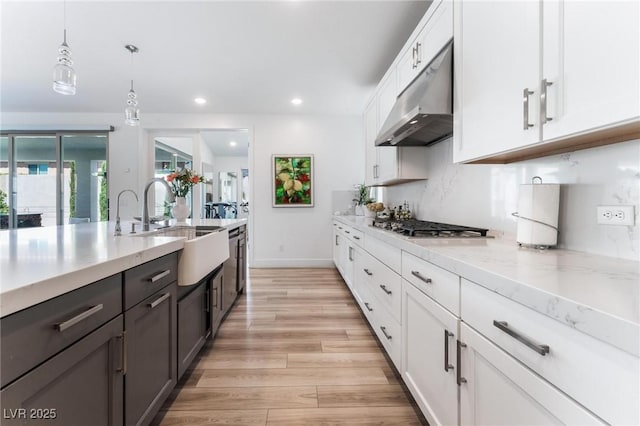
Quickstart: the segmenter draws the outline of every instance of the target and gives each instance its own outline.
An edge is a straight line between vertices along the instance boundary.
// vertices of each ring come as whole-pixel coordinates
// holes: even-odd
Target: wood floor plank
[[[244,340],[257,340],[256,345],[265,340],[269,340],[301,342],[328,340],[350,340],[347,333],[344,329],[324,330],[249,330],[239,332],[236,330],[220,330],[217,337],[223,339],[229,339],[237,341]]]
[[[317,386],[318,398],[318,406],[322,408],[331,407],[346,407],[369,406],[383,407],[384,406],[407,406],[409,402],[401,386],[399,385],[370,385],[362,386],[359,385],[355,386]]]
[[[169,411],[161,413],[151,425],[158,426],[172,426],[177,425],[192,426],[215,425],[263,426],[266,424],[267,414],[268,410],[264,409],[260,410],[245,409],[243,410],[218,410],[196,411]],[[159,418],[163,415],[165,417]]]
[[[245,369],[264,368],[287,368],[287,353],[275,353],[267,352],[255,353],[236,353],[233,351],[224,352],[220,351],[212,351],[210,355],[203,357],[197,364],[197,369],[237,369],[241,368]]]
[[[205,370],[196,387],[250,387],[273,386],[344,385],[371,384],[389,384],[381,368],[374,368],[360,368],[356,369],[348,368],[343,369],[327,368],[297,368],[275,369],[251,369]]]
[[[176,396],[169,409],[179,411],[220,410],[233,410],[271,408],[316,408],[318,403],[316,386],[308,386],[300,387],[285,386],[281,387],[241,387],[219,388],[195,388],[185,389]]]
[[[347,328],[346,333],[348,336],[349,340],[364,340],[375,339],[374,335],[369,328],[366,329],[360,328],[356,329],[348,329]]]
[[[274,340],[267,340],[258,344],[251,340],[247,341],[221,340],[213,343],[212,350],[236,351],[255,352],[268,352],[293,353],[322,352],[321,340],[303,342],[287,340],[282,341]]]
[[[287,363],[287,368],[322,368],[320,367],[347,368],[380,367],[388,367],[387,361],[381,353],[375,352],[370,353],[324,353],[288,354]]]
[[[271,409],[268,413],[267,425],[275,426],[324,425],[357,425],[408,426],[421,425],[420,421],[410,406],[404,407],[361,407],[339,408],[293,409]]]
[[[351,352],[355,353],[378,352],[381,350],[376,341],[372,340],[359,340],[337,341],[322,341],[322,352]]]
[[[342,312],[338,311],[331,312],[311,313],[300,312],[296,313],[287,312],[275,314],[275,319],[279,321],[286,320],[308,321],[313,320],[333,320],[352,319],[363,320],[359,312],[354,312],[353,309],[349,309]]]

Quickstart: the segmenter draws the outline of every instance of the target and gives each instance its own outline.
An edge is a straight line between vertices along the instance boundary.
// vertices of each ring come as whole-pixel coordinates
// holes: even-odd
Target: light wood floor
[[[215,337],[203,351],[169,398],[154,421],[155,425],[374,425],[420,425],[426,423],[407,397],[391,365],[387,360],[336,269],[251,269],[245,294],[240,297]]]

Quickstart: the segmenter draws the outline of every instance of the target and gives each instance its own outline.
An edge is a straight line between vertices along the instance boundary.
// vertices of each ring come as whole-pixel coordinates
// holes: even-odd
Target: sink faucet
[[[159,182],[163,184],[166,188],[168,192],[170,202],[175,202],[175,196],[172,191],[168,183],[162,178],[152,178],[147,184],[144,189],[143,204],[143,214],[142,218],[143,226],[143,231],[148,231],[150,222],[148,206],[148,193],[149,189],[154,183]]]
[[[131,192],[134,196],[137,202],[138,200],[139,202],[137,194],[132,190],[130,189],[121,190],[117,197],[116,223],[115,227],[114,236],[121,236],[120,216],[119,214],[120,202],[120,198],[123,193],[127,192]]]

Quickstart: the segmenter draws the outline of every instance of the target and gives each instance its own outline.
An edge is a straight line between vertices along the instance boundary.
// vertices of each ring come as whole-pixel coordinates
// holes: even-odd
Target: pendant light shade
[[[75,95],[76,91],[76,75],[71,57],[71,50],[67,43],[66,32],[66,1],[64,4],[64,35],[63,42],[58,49],[58,54],[57,63],[54,67],[53,72],[53,82],[52,87],[55,92],[65,95]]]
[[[131,82],[130,91],[128,92],[125,111],[125,124],[132,126],[138,126],[140,121],[140,110],[138,107],[137,95],[134,89],[133,80],[132,77]],[[133,54],[138,52],[139,50],[136,46],[132,45],[126,45],[125,47],[131,54],[131,69],[133,74]]]

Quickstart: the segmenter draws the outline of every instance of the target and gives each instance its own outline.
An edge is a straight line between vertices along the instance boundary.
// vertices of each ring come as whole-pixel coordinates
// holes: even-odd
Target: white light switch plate
[[[597,206],[597,223],[600,224],[614,225],[629,226],[633,226],[635,222],[635,216],[634,205],[605,205],[601,206]]]

